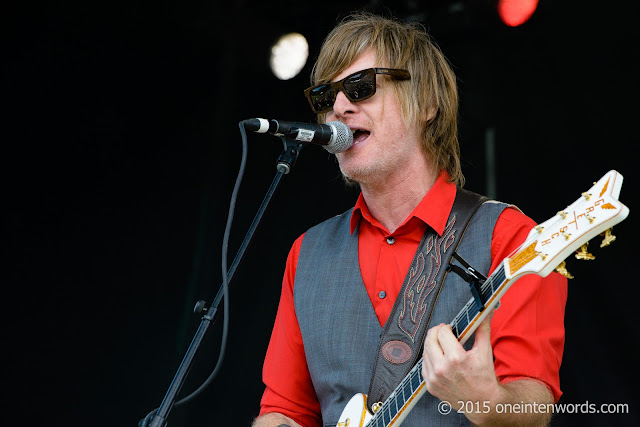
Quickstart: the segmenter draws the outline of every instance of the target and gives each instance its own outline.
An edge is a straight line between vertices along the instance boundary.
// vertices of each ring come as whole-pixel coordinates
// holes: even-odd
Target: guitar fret
[[[396,399],[394,395],[391,395],[389,399],[389,408],[390,418],[394,418],[393,417],[398,411],[397,403]]]
[[[407,400],[404,396],[404,387],[398,387],[394,393],[396,393],[396,408],[399,412],[401,407],[402,408]]]
[[[505,274],[504,267],[501,265],[496,268],[496,269],[492,275],[487,280],[483,286],[482,292],[483,296],[487,299],[491,297],[495,292],[493,285],[494,282],[498,284],[498,288],[506,279],[506,275]]]
[[[455,323],[454,322],[451,326],[452,330],[453,333],[456,338],[459,337],[459,333],[460,333],[458,329],[458,325]]]
[[[469,324],[467,320],[463,317],[461,317],[459,322],[458,323],[458,329],[461,334],[463,330],[464,331],[468,325]]]
[[[470,318],[473,319],[480,310],[480,305],[474,298],[470,307]]]
[[[410,383],[409,381],[405,381],[402,388],[403,392],[403,395],[405,399],[405,402],[408,401],[408,400],[412,394],[411,391],[410,387]]]
[[[415,373],[415,371],[411,373],[412,377],[411,378],[412,394],[417,390],[420,385],[420,379],[418,375],[414,375]]]

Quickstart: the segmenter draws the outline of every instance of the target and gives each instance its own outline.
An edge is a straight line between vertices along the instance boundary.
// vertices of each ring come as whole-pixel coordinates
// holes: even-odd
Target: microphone
[[[321,145],[328,151],[332,153],[337,153],[345,151],[350,148],[353,142],[353,135],[349,127],[345,124],[339,121],[335,121],[324,124],[315,124],[291,122],[279,120],[270,120],[259,118],[253,118],[242,121],[244,128],[259,133],[268,133],[279,136],[284,135],[293,136],[295,140]]]

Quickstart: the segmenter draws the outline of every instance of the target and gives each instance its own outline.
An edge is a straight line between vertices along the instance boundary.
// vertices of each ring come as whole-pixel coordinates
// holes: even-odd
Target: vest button
[[[388,237],[386,240],[389,245],[393,245],[395,243],[395,239],[392,237]]]
[[[378,293],[380,299],[384,299],[386,296],[386,292],[384,291],[380,291],[379,294]]]

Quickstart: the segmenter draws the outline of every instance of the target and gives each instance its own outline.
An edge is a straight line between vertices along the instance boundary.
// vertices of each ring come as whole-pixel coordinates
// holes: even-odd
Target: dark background
[[[5,6],[2,72],[4,115],[2,169],[3,219],[3,307],[6,410],[3,418],[22,420],[25,425],[133,426],[160,402],[200,321],[190,313],[197,299],[211,300],[219,288],[222,234],[241,154],[238,121],[252,117],[313,121],[302,94],[321,41],[340,17],[361,7],[423,22],[450,59],[460,80],[460,133],[467,189],[486,193],[485,133],[493,128],[497,153],[496,198],[515,204],[540,223],[574,200],[605,172],[614,168],[626,176],[620,199],[633,211],[629,219],[617,227],[618,242],[605,251],[592,244],[597,260],[589,264],[569,261],[569,269],[577,278],[570,282],[566,319],[566,344],[561,375],[564,403],[628,403],[629,415],[567,415],[555,417],[554,425],[638,425],[640,409],[637,393],[638,368],[637,295],[634,211],[637,175],[638,34],[634,2],[541,1],[531,20],[515,29],[501,24],[491,1],[331,1],[307,3],[284,0],[276,2],[62,2]],[[292,241],[312,225],[351,206],[358,193],[344,188],[334,159],[318,146],[304,149],[293,172],[284,179],[231,286],[230,332],[224,368],[212,385],[193,402],[170,412],[170,426],[248,425],[257,412],[262,389],[260,371],[276,310],[285,259]],[[281,143],[273,136],[250,134],[247,170],[238,199],[230,244],[231,261],[273,177]],[[269,48],[284,32],[301,31],[310,42],[310,60],[300,75],[289,81],[276,80],[268,68]],[[218,354],[222,321],[211,327],[184,389],[194,390],[211,373]]]

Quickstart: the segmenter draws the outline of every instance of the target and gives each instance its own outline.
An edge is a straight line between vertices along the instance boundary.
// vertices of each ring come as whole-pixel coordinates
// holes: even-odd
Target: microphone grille
[[[350,148],[353,142],[353,134],[350,128],[345,124],[339,121],[333,121],[325,124],[331,127],[335,130],[335,134],[331,141],[326,145],[324,147],[326,150],[332,153],[337,153],[345,151]]]

